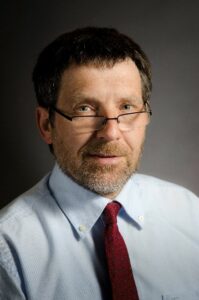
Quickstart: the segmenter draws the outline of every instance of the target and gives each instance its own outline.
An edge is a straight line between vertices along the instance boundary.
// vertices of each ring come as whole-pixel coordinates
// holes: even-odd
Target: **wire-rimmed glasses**
[[[58,108],[54,106],[49,106],[49,111],[54,111],[66,119],[72,122],[73,122],[74,129],[80,133],[83,133],[97,131],[103,129],[106,125],[108,121],[112,121],[113,120],[117,121],[119,129],[122,131],[129,131],[140,127],[144,127],[148,125],[150,121],[150,116],[152,115],[152,111],[148,102],[145,102],[142,107],[141,110],[134,112],[121,114],[116,117],[110,118],[108,118],[104,116],[93,115],[79,116],[76,115],[72,116],[66,115],[63,111]]]

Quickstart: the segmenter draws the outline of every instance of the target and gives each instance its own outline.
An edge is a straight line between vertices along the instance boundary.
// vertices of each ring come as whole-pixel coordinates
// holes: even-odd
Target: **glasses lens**
[[[118,118],[118,125],[120,130],[125,131],[131,130],[135,128],[143,127],[149,124],[150,118],[149,113],[145,111],[136,113],[120,115]],[[73,120],[73,125],[76,131],[80,133],[87,133],[102,129],[106,123],[106,118],[104,117],[92,116],[87,116],[83,117],[74,117]]]
[[[75,128],[78,132],[83,133],[95,131],[101,129],[103,126],[105,119],[104,117],[92,116],[87,116],[85,117],[77,117],[73,118],[73,124]]]
[[[150,118],[149,113],[147,112],[137,112],[139,113],[129,114],[119,116],[118,121],[120,130],[126,131],[131,130],[135,128],[143,127],[149,124]]]

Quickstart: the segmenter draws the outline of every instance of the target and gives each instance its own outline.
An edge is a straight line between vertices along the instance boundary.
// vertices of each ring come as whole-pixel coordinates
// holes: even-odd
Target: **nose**
[[[111,120],[111,118],[107,120],[105,126],[101,129],[96,132],[96,134],[97,138],[106,140],[107,141],[117,140],[120,139],[121,133],[121,132],[118,125],[117,119],[112,118]]]

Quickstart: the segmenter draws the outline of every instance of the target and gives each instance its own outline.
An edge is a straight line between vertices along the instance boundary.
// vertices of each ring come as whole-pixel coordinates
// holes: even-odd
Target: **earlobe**
[[[36,109],[36,118],[37,126],[41,135],[42,139],[48,144],[52,144],[51,126],[49,119],[49,113],[47,109],[40,106],[39,105]]]

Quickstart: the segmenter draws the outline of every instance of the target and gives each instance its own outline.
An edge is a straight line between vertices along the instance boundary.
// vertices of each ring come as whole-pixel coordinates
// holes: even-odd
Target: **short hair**
[[[32,77],[34,85],[37,100],[39,105],[43,107],[48,108],[56,104],[62,76],[64,71],[72,65],[83,65],[94,64],[98,67],[103,66],[111,67],[116,63],[129,58],[134,62],[138,69],[141,77],[142,87],[142,97],[145,104],[149,100],[152,88],[151,77],[151,68],[150,63],[146,55],[138,44],[134,42],[131,38],[119,32],[116,29],[110,28],[90,27],[86,27],[62,34],[45,48],[41,53],[34,68]]]

